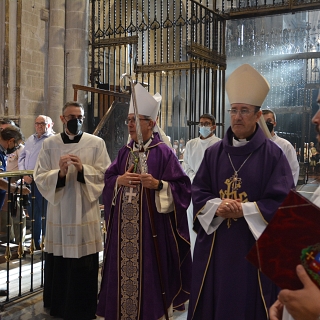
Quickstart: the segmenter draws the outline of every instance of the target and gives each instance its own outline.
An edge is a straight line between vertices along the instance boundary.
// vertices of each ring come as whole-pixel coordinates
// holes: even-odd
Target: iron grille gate
[[[225,18],[209,8],[208,1],[206,6],[194,1],[172,1],[166,0],[156,1],[144,0],[140,1],[130,0],[104,1],[91,0],[91,62],[90,79],[92,87],[119,92],[119,77],[124,73],[130,74],[134,80],[143,84],[151,94],[158,92],[163,96],[159,118],[159,124],[170,137],[172,141],[182,140],[186,141],[198,134],[196,126],[202,113],[211,113],[216,116],[218,125],[217,134],[223,137],[224,109],[224,86],[226,62],[225,49]],[[99,111],[99,102],[92,93],[88,111],[90,119],[95,117],[97,123],[92,123],[89,128],[91,132],[100,120]]]
[[[285,126],[286,114],[290,114],[289,128],[294,122],[296,129],[294,134],[289,134],[287,128],[282,128],[282,136],[295,145],[301,148],[305,141],[310,141],[310,125],[308,121],[315,106],[315,93],[318,87],[318,78],[310,77],[315,73],[311,72],[319,63],[319,44],[314,51],[309,45],[319,38],[319,33],[315,38],[310,24],[296,30],[281,28],[283,22],[277,20],[280,16],[250,19],[238,19],[252,17],[253,13],[262,16],[278,13],[297,12],[295,16],[300,16],[301,12],[319,7],[320,1],[274,0],[230,1],[225,0],[209,1],[162,1],[138,0],[101,1],[92,0],[91,47],[91,86],[119,92],[119,79],[121,74],[126,72],[145,85],[151,93],[160,92],[163,98],[159,122],[172,141],[185,141],[198,135],[196,125],[200,115],[206,112],[212,113],[216,116],[218,125],[217,135],[223,137],[225,129],[225,116],[224,85],[226,73],[226,56],[228,56],[228,73],[237,65],[247,62],[251,63],[264,75],[270,75],[271,90],[264,105],[273,108],[279,116],[278,128]],[[99,104],[92,94],[91,105],[91,113],[98,114]],[[299,68],[299,80],[294,73]],[[96,118],[96,125],[102,116]],[[292,52],[292,43],[296,48]],[[93,122],[91,130],[96,126]],[[240,25],[244,31],[239,30]],[[280,100],[285,96],[285,101]]]

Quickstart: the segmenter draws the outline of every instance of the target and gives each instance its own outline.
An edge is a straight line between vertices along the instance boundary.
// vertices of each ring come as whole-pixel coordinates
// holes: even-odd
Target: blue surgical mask
[[[200,133],[203,138],[206,138],[212,133],[211,128],[212,127],[207,126],[209,127],[202,126],[204,127],[200,127],[199,130]]]

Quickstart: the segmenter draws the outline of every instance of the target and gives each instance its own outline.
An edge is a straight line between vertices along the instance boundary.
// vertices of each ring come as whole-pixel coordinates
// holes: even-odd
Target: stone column
[[[5,114],[5,99],[7,99],[6,95],[4,94],[5,90],[6,82],[6,78],[5,76],[7,71],[6,69],[7,67],[4,62],[4,58],[6,53],[5,48],[5,44],[7,40],[5,37],[5,29],[6,25],[5,21],[6,7],[6,1],[0,1],[0,39],[4,39],[0,43],[0,110],[1,114]]]
[[[66,69],[66,101],[72,101],[74,96],[72,85],[75,84],[84,85],[88,85],[88,32],[89,10],[89,0],[74,0],[72,1],[66,1],[66,40],[65,49],[66,57],[65,55]],[[79,90],[78,95],[78,101],[85,104],[87,100],[87,93]]]
[[[16,65],[17,43],[17,7],[18,3],[11,1],[6,1],[6,14],[5,37],[4,68],[5,68],[4,72],[5,80],[4,95],[5,101],[4,116],[12,118],[15,114],[16,104],[15,106],[16,98]]]
[[[53,120],[54,124],[54,129],[57,133],[62,131],[62,124],[59,118],[63,106],[65,101],[64,97],[65,73],[65,4],[66,0],[50,0],[49,35],[49,43],[48,74],[48,109],[47,113]]]

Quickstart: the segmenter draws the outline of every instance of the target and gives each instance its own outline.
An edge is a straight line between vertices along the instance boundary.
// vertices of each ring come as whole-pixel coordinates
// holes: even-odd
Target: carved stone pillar
[[[66,101],[70,101],[73,100],[73,91],[72,84],[88,85],[88,30],[89,8],[89,0],[74,0],[66,2],[66,41],[65,45],[66,61]],[[84,91],[79,92],[78,101],[82,103],[86,102],[86,97],[87,95]]]
[[[62,131],[62,125],[59,116],[65,101],[65,44],[65,0],[50,0],[49,37],[49,43],[48,74],[48,112],[55,122],[54,129],[57,133]]]

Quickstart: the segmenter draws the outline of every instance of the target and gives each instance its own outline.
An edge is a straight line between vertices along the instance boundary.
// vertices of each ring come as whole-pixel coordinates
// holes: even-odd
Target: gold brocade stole
[[[141,243],[140,242],[140,230],[142,221],[140,215],[140,197],[141,185],[139,184],[136,188],[124,187],[122,197],[122,206],[120,222],[120,229],[119,264],[120,276],[119,280],[120,306],[120,319],[139,319],[140,303],[141,299],[140,295],[141,289],[140,283],[141,279],[141,272],[140,267],[141,263],[140,250]],[[138,152],[131,153],[130,151],[128,165],[126,170],[133,164],[137,162]],[[140,173],[139,166],[135,166],[137,173]]]

